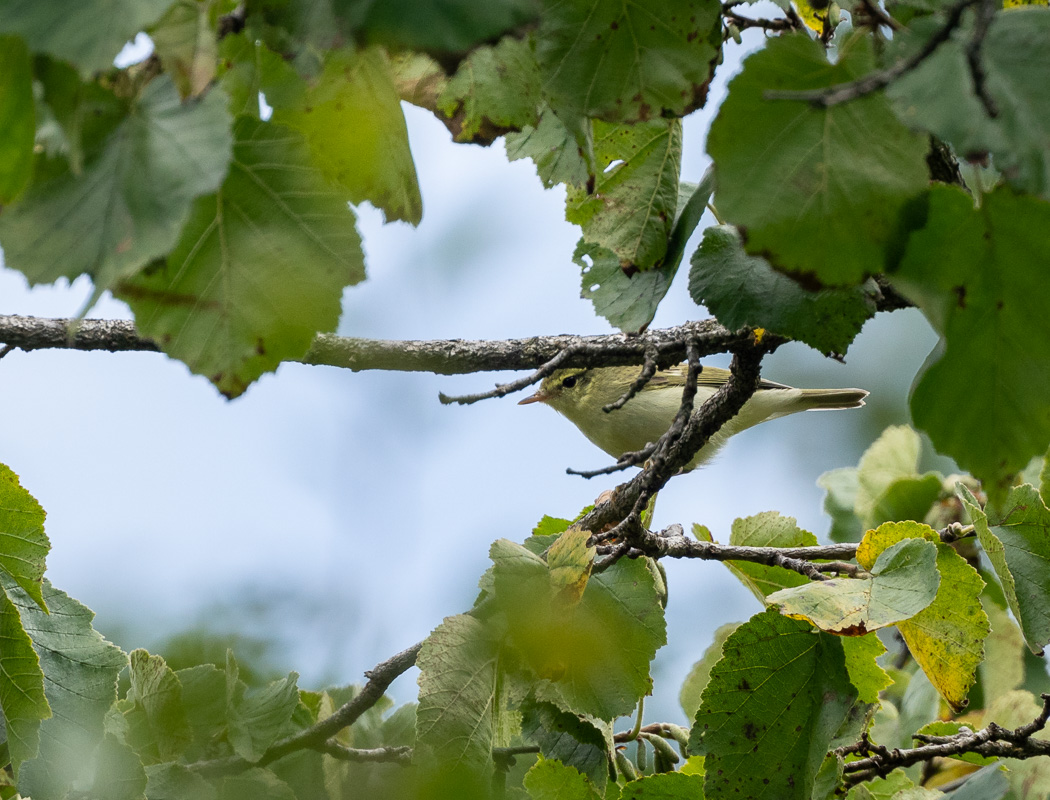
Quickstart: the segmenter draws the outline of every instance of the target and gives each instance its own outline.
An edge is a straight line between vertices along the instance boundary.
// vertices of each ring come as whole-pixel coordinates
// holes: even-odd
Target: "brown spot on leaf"
[[[952,288],[952,291],[957,295],[957,306],[962,309],[966,309],[966,295],[967,291],[965,285],[959,285]]]

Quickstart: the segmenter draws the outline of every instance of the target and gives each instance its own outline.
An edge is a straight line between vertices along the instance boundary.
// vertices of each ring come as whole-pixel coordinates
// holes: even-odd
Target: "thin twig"
[[[657,372],[657,352],[655,347],[650,346],[645,349],[645,359],[639,374],[624,394],[614,402],[603,406],[603,412],[610,413],[623,407],[641,391],[650,381]]]
[[[298,750],[307,749],[323,749],[328,739],[343,729],[351,725],[366,711],[378,702],[395,679],[414,665],[423,643],[419,642],[381,663],[364,674],[369,679],[363,688],[353,698],[338,709],[330,716],[295,734],[280,740],[267,750],[255,765],[264,766]],[[234,756],[189,764],[189,768],[203,775],[220,775],[236,773],[249,768],[254,765],[239,756]]]
[[[888,27],[895,32],[901,31],[904,27],[896,20],[887,14],[878,4],[878,0],[861,0],[861,3],[867,16],[881,25]]]
[[[580,476],[588,479],[604,475],[613,474],[635,466],[640,466],[649,458],[656,449],[656,443],[650,443],[640,451],[629,451],[622,454],[615,464],[606,467],[593,470],[576,470],[572,468],[566,468],[566,474]]]
[[[732,11],[728,11],[723,14],[727,21],[736,26],[739,30],[743,30],[751,28],[761,28],[766,31],[780,31],[797,30],[796,22],[788,18],[769,19],[767,18],[754,18],[746,17]]]
[[[971,39],[966,48],[966,56],[974,87],[974,91],[989,117],[996,118],[999,113],[997,105],[987,92],[986,75],[980,56],[980,51],[992,20],[996,13],[996,3],[992,0],[979,0],[973,34]]]
[[[4,344],[0,349],[0,359],[1,359],[10,353],[10,352],[16,348],[10,344]]]
[[[495,388],[486,392],[457,396],[450,396],[440,392],[439,397],[442,404],[472,404],[482,400],[502,397],[525,388],[543,380],[562,366],[577,351],[578,347],[574,345],[566,348],[554,356],[530,375],[507,383],[497,384]]]
[[[962,0],[949,9],[948,16],[944,25],[935,32],[920,50],[889,68],[871,73],[856,80],[816,90],[768,90],[763,95],[766,100],[789,100],[809,102],[818,107],[829,107],[859,98],[883,88],[901,76],[915,68],[932,55],[942,44],[948,40],[952,32],[959,26],[963,12],[979,0]]]

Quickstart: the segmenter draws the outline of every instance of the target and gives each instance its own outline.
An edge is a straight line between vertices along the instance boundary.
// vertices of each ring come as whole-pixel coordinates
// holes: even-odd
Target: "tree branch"
[[[422,371],[448,375],[487,371],[537,369],[571,347],[573,352],[558,364],[567,367],[642,365],[649,352],[654,354],[659,369],[684,360],[686,337],[695,338],[702,355],[727,351],[748,337],[747,331],[732,333],[711,318],[665,329],[651,330],[641,334],[557,335],[492,341],[452,340],[413,340],[397,341],[341,337],[331,334],[319,334],[301,363],[332,366],[354,370]],[[159,352],[160,346],[139,334],[132,322],[124,320],[72,320],[0,315],[0,342],[25,351],[45,349],[122,352],[131,351]]]
[[[412,757],[412,747],[406,746],[366,749],[350,748],[329,740],[322,744],[318,749],[322,752],[340,760],[352,762],[377,762],[394,763],[404,765],[410,764]]]
[[[873,753],[869,757],[846,763],[845,768],[847,785],[852,785],[876,777],[885,775],[897,767],[906,767],[919,762],[927,762],[935,758],[970,753],[991,757],[1023,759],[1050,755],[1050,741],[1031,738],[1044,729],[1050,716],[1050,694],[1043,694],[1043,707],[1039,715],[1031,722],[1014,729],[1005,729],[993,722],[977,732],[964,732],[951,736],[933,736],[917,735],[913,737],[928,744],[914,748],[889,750],[885,747],[873,745],[864,738],[858,744],[842,749],[851,753]]]

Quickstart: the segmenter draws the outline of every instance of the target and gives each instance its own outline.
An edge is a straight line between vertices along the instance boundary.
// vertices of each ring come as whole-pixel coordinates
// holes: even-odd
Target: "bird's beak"
[[[522,405],[545,401],[549,399],[549,395],[541,391],[537,391],[537,392],[525,398],[518,402],[518,405]]]

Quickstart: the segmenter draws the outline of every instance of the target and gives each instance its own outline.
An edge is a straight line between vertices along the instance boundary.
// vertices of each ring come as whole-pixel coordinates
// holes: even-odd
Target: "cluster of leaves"
[[[1026,665],[1024,642],[1035,653],[1050,641],[1050,584],[1039,562],[1050,558],[1050,511],[1043,500],[1050,480],[1040,458],[1026,472],[1027,482],[1011,488],[1006,505],[981,507],[967,477],[917,473],[919,435],[905,427],[888,429],[854,467],[822,476],[837,539],[863,529],[853,562],[835,567],[839,577],[814,581],[785,567],[740,560],[725,563],[765,608],[748,621],[723,627],[681,688],[681,705],[692,725],[641,724],[641,700],[651,691],[650,664],[665,640],[663,571],[648,557],[597,565],[588,532],[569,520],[546,517],[523,544],[497,540],[473,610],[444,620],[418,650],[419,699],[392,712],[383,698],[321,743],[295,745],[293,741],[357,696],[359,689],[304,691],[293,674],[261,686],[247,686],[234,659],[173,670],[159,657],[138,649],[127,656],[92,630],[92,613],[42,578],[48,545],[42,510],[9,470],[0,467],[0,618],[5,640],[0,657],[0,699],[9,782],[0,786],[0,797],[161,799],[242,797],[305,800],[345,797],[491,797],[494,778],[503,796],[547,798],[831,798],[853,784],[847,797],[919,798],[920,765],[885,772],[876,782],[850,780],[858,739],[870,749],[912,746],[914,735],[950,736],[989,724],[1020,726],[1039,715],[1035,693],[1050,688],[1042,660]],[[927,786],[963,778],[984,799],[1042,797],[1050,788],[1050,763],[1045,758],[1020,761],[962,753],[921,775]],[[763,549],[816,546],[816,537],[774,511],[735,521],[729,544]],[[966,509],[977,536],[950,546],[928,524],[956,523]],[[615,732],[615,721],[639,709],[635,730]],[[710,542],[711,532],[697,524],[694,536]]]

